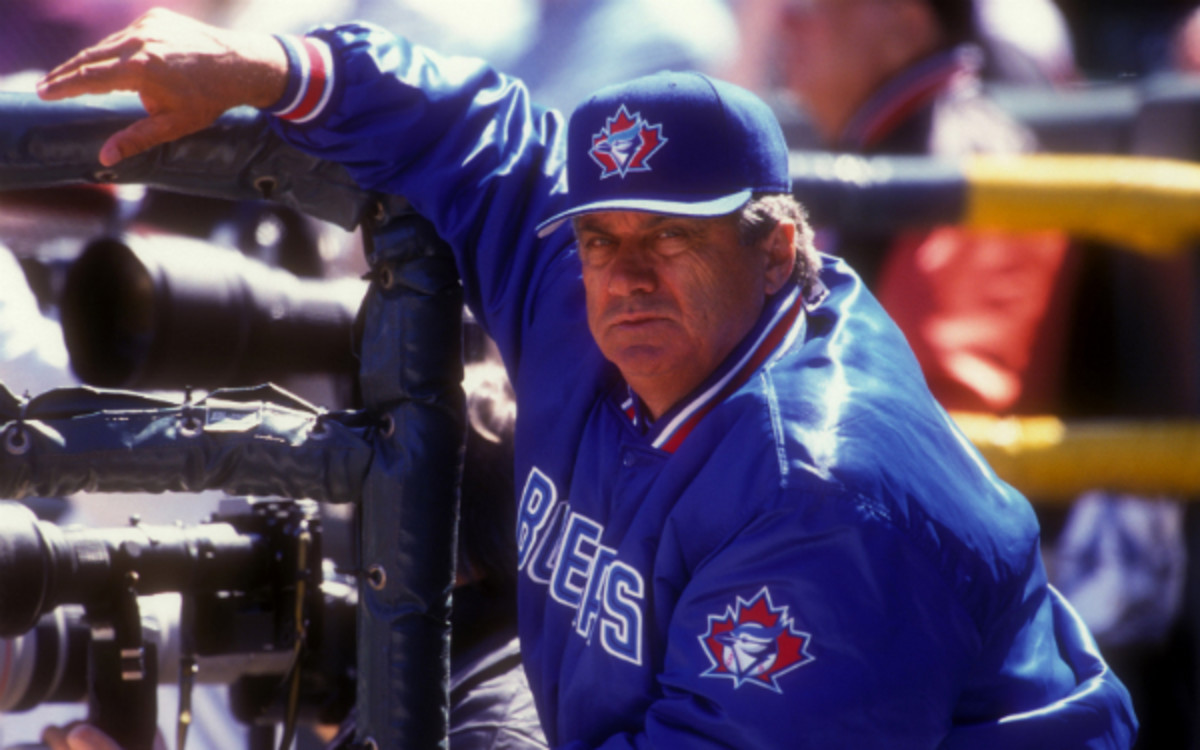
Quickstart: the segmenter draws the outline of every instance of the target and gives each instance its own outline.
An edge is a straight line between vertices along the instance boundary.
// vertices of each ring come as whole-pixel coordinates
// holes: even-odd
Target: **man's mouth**
[[[652,312],[641,312],[620,314],[612,317],[608,324],[609,330],[631,332],[647,329],[670,322],[670,318],[664,314]]]
[[[649,322],[664,320],[665,316],[659,313],[643,312],[637,313],[628,313],[617,315],[610,321],[610,325],[637,325]]]

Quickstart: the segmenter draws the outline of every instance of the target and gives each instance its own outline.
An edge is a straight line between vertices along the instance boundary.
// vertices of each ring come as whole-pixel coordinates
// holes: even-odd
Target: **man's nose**
[[[657,286],[656,272],[651,258],[643,249],[632,247],[625,247],[618,252],[610,268],[609,283],[609,290],[612,294],[626,296],[639,292],[652,292]]]

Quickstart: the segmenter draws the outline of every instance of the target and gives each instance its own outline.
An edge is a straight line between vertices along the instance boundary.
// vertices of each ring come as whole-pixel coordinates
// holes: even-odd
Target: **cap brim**
[[[736,211],[748,202],[754,192],[748,189],[714,199],[693,202],[643,199],[616,199],[594,202],[575,207],[555,215],[537,226],[536,233],[539,238],[544,238],[554,232],[565,222],[571,218],[579,215],[601,211],[636,211],[659,214],[708,218],[726,215]]]

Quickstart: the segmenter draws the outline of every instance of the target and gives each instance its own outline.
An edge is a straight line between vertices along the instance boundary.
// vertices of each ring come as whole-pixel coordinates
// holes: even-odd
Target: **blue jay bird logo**
[[[602,167],[601,179],[616,175],[623,178],[629,173],[650,171],[649,158],[667,142],[661,131],[661,124],[652,125],[646,122],[639,113],[630,114],[622,103],[615,116],[606,119],[606,126],[593,136],[589,156]]]
[[[735,689],[745,684],[753,684],[782,694],[777,678],[814,659],[807,651],[812,636],[794,629],[787,605],[775,607],[765,586],[750,601],[738,597],[734,606],[728,607],[722,616],[708,616],[708,632],[698,638],[712,666],[701,676],[732,679]]]

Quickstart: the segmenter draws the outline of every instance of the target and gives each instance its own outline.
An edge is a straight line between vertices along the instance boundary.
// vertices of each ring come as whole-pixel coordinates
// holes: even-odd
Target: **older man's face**
[[[732,218],[701,219],[624,211],[590,213],[575,221],[586,292],[589,327],[605,356],[614,363],[656,417],[663,413],[711,374],[754,324],[763,308],[765,296],[782,286],[765,247],[747,248],[739,244],[736,223]]]

